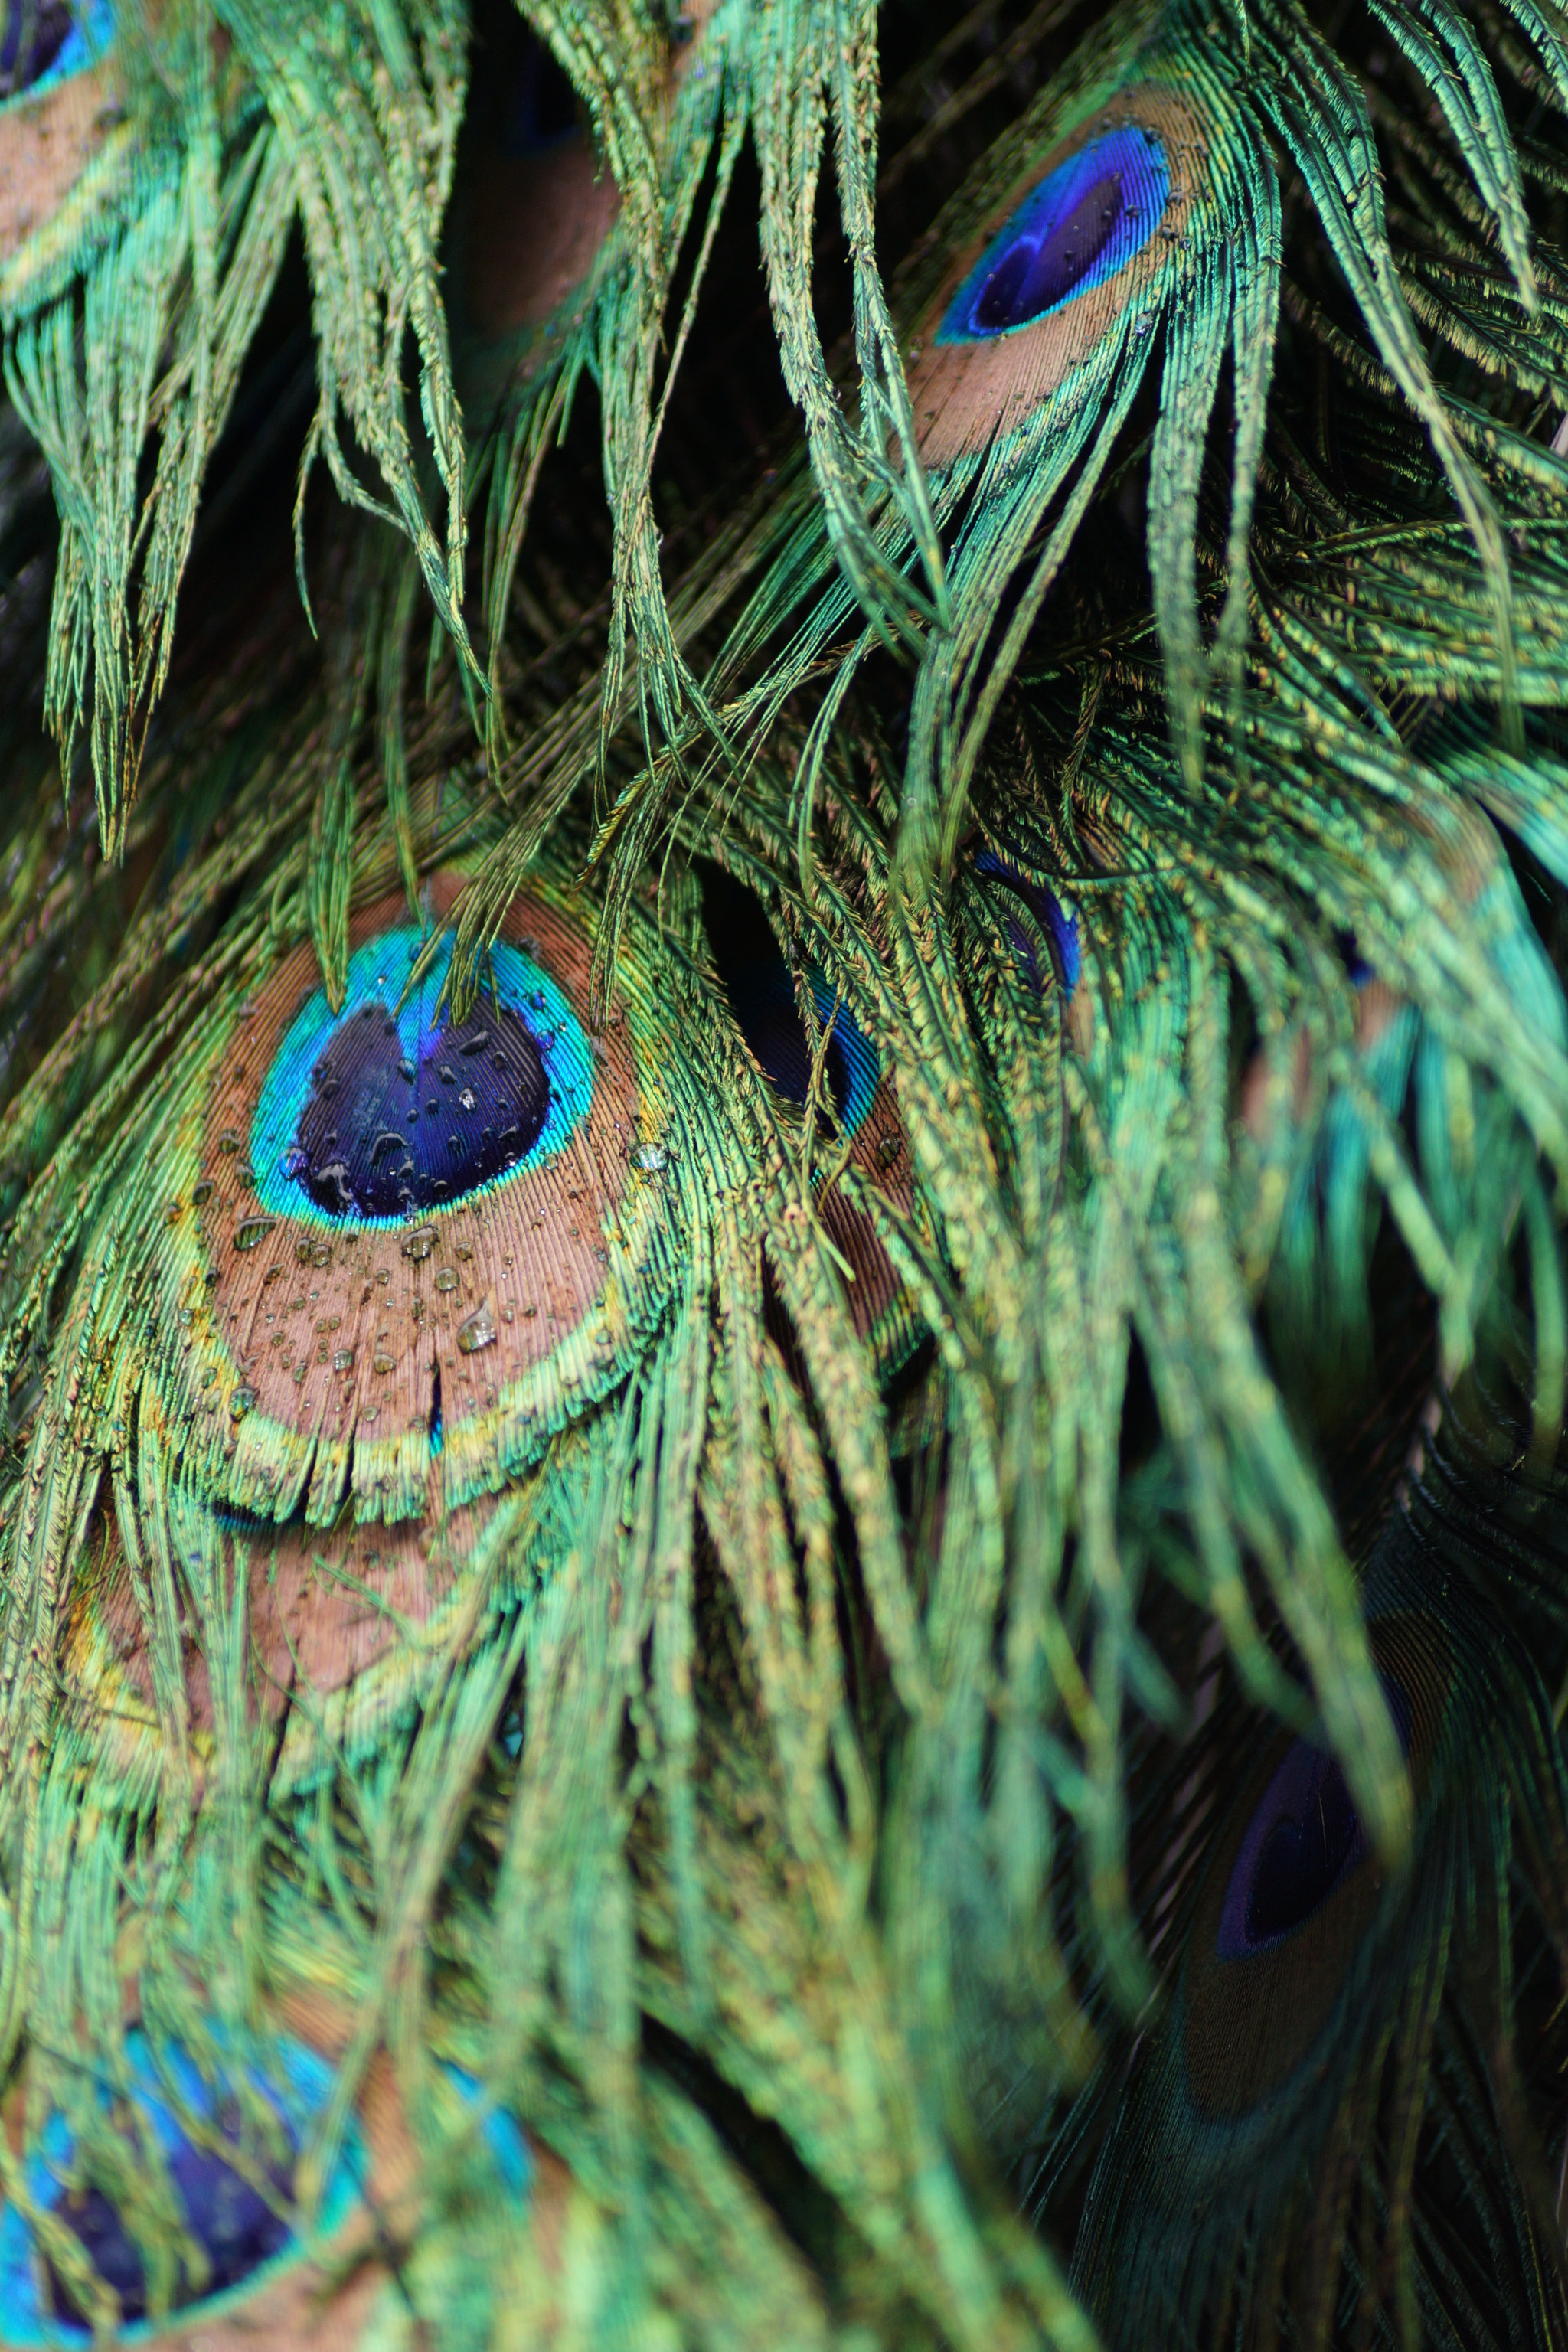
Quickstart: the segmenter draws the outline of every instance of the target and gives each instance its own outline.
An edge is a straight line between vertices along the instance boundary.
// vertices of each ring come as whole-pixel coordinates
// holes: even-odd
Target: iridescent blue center
[[[384,1223],[447,1203],[558,1151],[590,1107],[594,1068],[586,1040],[561,990],[527,953],[507,942],[490,950],[485,990],[468,1016],[455,1020],[439,1002],[451,957],[447,942],[405,1003],[401,1002],[424,938],[410,926],[381,935],[351,958],[344,1008],[335,1015],[318,989],[292,1021],[264,1083],[252,1126],[251,1150],[261,1203],[275,1213],[337,1223]]]
[[[251,2182],[214,2152],[181,2142],[167,2157],[169,2176],[191,2232],[208,2258],[209,2269],[203,2295],[226,2292],[283,2250],[292,2239],[289,2225]],[[79,2239],[101,2279],[117,2292],[125,2319],[140,2319],[147,2310],[146,2281],[141,2255],[120,2214],[100,2189],[62,2191],[53,2208]],[[56,2310],[88,2324],[89,2314],[79,2309],[69,2286],[50,2265],[49,2276]],[[238,2112],[230,2103],[212,2118],[224,2137],[238,2142]],[[285,2197],[290,2188],[291,2166],[269,2168],[274,2191]]]
[[[1321,1911],[1368,1855],[1368,1843],[1339,1763],[1328,1751],[1302,1738],[1290,1746],[1255,1810],[1232,1870],[1221,1915],[1217,1948],[1222,1959],[1255,1955],[1274,1948]],[[1404,1749],[1409,1750],[1410,1710],[1404,1691],[1390,1677],[1383,1685]]]
[[[133,2032],[125,2043],[130,2093],[141,2129],[157,2143],[189,2231],[207,2257],[208,2273],[200,2288],[175,2292],[176,2308],[232,2291],[290,2248],[294,2234],[276,2205],[288,2200],[295,2155],[309,2117],[321,2106],[331,2088],[331,2072],[314,2053],[291,2042],[278,2046],[278,2081],[247,2077],[273,2113],[283,2150],[262,2151],[255,2136],[249,2143],[248,2178],[213,2148],[194,2145],[180,2126],[145,2039]],[[54,2116],[28,2168],[28,2186],[39,2207],[49,2210],[75,2233],[100,2276],[118,2294],[126,2323],[142,2320],[148,2305],[147,2274],[132,2232],[101,2189],[62,2185],[74,2161],[73,2137],[63,2116]],[[0,2216],[0,2338],[17,2345],[82,2341],[91,2331],[65,2279],[37,2251],[19,2212],[8,2206]],[[237,2149],[243,2132],[233,2091],[211,2086],[184,2053],[171,2047],[163,2052],[163,2065],[184,2108]],[[334,2226],[354,2194],[360,2159],[356,2144],[333,2179],[322,2217],[323,2227]],[[271,2200],[253,2182],[267,2178],[277,2195]]]
[[[1005,933],[1018,968],[1035,994],[1043,994],[1046,976],[1041,968],[1034,934],[1044,938],[1055,951],[1064,994],[1070,999],[1081,971],[1081,947],[1077,916],[1045,885],[1033,882],[988,847],[975,858],[973,870],[977,877],[996,881],[1029,912],[1035,933],[1010,913],[1004,913]]]
[[[792,1103],[804,1106],[809,1097],[814,1048],[797,999],[795,982],[783,959],[776,954],[728,966],[722,972],[733,1012],[750,1049],[777,1091]],[[868,1114],[879,1078],[879,1059],[875,1048],[819,974],[812,974],[809,983],[821,1034],[826,1039],[823,1071],[840,1131],[852,1138]]]
[[[1045,177],[1018,207],[959,288],[935,337],[942,345],[989,339],[1036,323],[1075,296],[1113,276],[1149,241],[1164,215],[1171,190],[1163,147],[1154,133],[1131,124],[1094,137]]]
[[[62,0],[0,0],[0,101],[39,90],[91,64],[107,47],[112,33],[112,16],[103,0],[74,8]]]

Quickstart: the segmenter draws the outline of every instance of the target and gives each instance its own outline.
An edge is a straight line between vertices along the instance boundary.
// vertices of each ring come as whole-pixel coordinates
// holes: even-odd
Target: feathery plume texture
[[[1568,1012],[1568,46],[1537,2],[888,1],[292,0],[0,0],[0,2352],[70,2343],[940,2352],[1552,2347],[1568,2336],[1564,2098]]]

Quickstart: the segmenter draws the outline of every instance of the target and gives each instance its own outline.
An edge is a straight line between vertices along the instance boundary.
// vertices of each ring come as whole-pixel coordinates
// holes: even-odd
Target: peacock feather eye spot
[[[1297,1742],[1264,1800],[1264,1832],[1248,1873],[1238,1879],[1223,1917],[1220,1948],[1223,1957],[1270,1948],[1319,1911],[1365,1852],[1364,1835],[1338,1761],[1305,1742]]]
[[[377,939],[351,958],[346,1004],[335,1016],[319,989],[296,1015],[261,1091],[251,1139],[264,1206],[297,1215],[309,1209],[337,1224],[393,1222],[464,1198],[540,1152],[557,1149],[588,1107],[592,1065],[578,1024],[544,975],[515,946],[499,943],[489,958],[496,999],[458,1019],[440,1001],[450,956],[446,950],[401,1004],[424,940],[409,927]],[[459,1057],[467,1075],[463,1107],[489,1118],[458,1129],[441,1117]]]
[[[259,1517],[269,1576],[300,1573],[351,1496],[362,1518],[406,1528],[407,1541],[375,1580],[421,1625],[449,1607],[462,1562],[432,1573],[416,1538],[430,1522],[484,1508],[513,1471],[534,1465],[567,1423],[607,1396],[646,1350],[675,1274],[669,1238],[692,1211],[691,1184],[644,1179],[628,1164],[633,1144],[669,1135],[696,1076],[664,1064],[669,985],[657,940],[627,958],[597,1055],[588,1046],[593,946],[569,885],[547,879],[501,910],[472,1009],[446,1002],[449,953],[437,925],[452,918],[469,870],[436,874],[424,925],[392,893],[353,916],[342,986],[329,1002],[310,941],[301,937],[265,970],[243,1055],[236,1055],[233,1008],[218,1002],[186,1042],[147,1148],[185,1205],[172,1247],[164,1244],[163,1183],[139,1204],[139,1247],[153,1251],[150,1297],[135,1313],[167,1385],[169,1442],[184,1490]],[[358,1622],[362,1604],[311,1590],[310,1673],[336,1691],[366,1677],[401,1691],[409,1668],[401,1635]],[[286,1691],[300,1631],[263,1595],[256,1633]],[[109,1661],[131,1695],[133,1745],[154,1740],[145,1677]],[[289,1774],[313,1769],[315,1726],[287,1738]],[[257,1171],[253,1193],[229,1180],[241,1165]],[[199,1221],[190,1203],[198,1181],[212,1187]]]
[[[1293,1741],[1265,1789],[1247,1825],[1227,1882],[1219,1921],[1217,1950],[1222,1960],[1269,1952],[1318,1915],[1366,1858],[1371,1849],[1337,1758],[1304,1738]],[[1385,1675],[1383,1686],[1404,1752],[1410,1750],[1410,1703],[1398,1682]]]
[[[1078,914],[1044,884],[1034,882],[989,847],[975,857],[973,868],[977,877],[995,881],[1026,908],[1037,929],[1054,950],[1065,996],[1071,999],[1082,970],[1082,950]],[[1010,912],[1004,912],[1005,933],[1019,972],[1036,996],[1044,994],[1047,974],[1042,971],[1035,942],[1026,926]]]
[[[229,2291],[284,2250],[293,2235],[287,2221],[255,2185],[214,2152],[181,2143],[169,2158],[169,2173],[191,2233],[207,2257],[208,2270],[200,2299]],[[142,2259],[120,2213],[101,2190],[92,2188],[63,2191],[53,2209],[76,2236],[101,2278],[116,2291],[126,2321],[144,2318],[149,2304]],[[89,2315],[79,2309],[67,2283],[50,2263],[47,2267],[54,2307],[61,2315],[88,2326]],[[237,2114],[232,2105],[216,2118],[224,2137],[238,2142]],[[288,2195],[292,2166],[270,2168],[271,2183],[279,2199]]]
[[[288,2255],[297,2241],[287,2215],[304,2124],[325,2103],[331,2072],[313,2051],[289,2040],[275,2045],[276,2081],[245,2070],[254,2095],[249,2130],[231,2083],[210,2084],[181,2049],[166,2045],[158,2063],[138,2029],[126,2037],[127,2098],[111,2105],[103,2094],[104,2122],[131,2144],[156,2143],[184,2228],[205,2257],[205,2276],[182,2275],[173,2294],[173,2308],[191,2311],[256,2280],[257,2273]],[[132,2326],[148,2318],[151,2300],[143,2254],[126,2214],[96,2180],[79,2178],[76,2131],[58,2111],[50,2116],[26,2171],[35,2207],[47,2211],[71,2233],[99,2276],[118,2296],[123,2321]],[[92,2325],[61,2268],[37,2246],[16,2205],[0,2211],[0,2295],[6,2339],[33,2343],[86,2342]],[[334,2227],[356,2196],[363,2151],[352,2127],[349,2150],[330,2182],[322,2222]],[[169,2098],[171,2084],[184,2116],[199,2119],[202,2142],[191,2138]],[[256,2100],[265,2111],[265,2126],[255,2127]]]
[[[80,12],[61,0],[0,0],[0,101],[17,98],[60,79],[88,65],[107,42],[110,28],[102,9],[89,11],[84,26]]]
[[[1163,145],[1151,131],[1126,124],[1091,139],[1046,175],[1017,207],[959,288],[939,327],[936,341],[943,345],[989,340],[1036,324],[1079,293],[1113,277],[1150,241],[1164,214],[1172,190]]]

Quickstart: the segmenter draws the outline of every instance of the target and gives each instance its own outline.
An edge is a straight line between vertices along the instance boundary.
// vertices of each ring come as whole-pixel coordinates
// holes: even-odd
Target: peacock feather
[[[1568,845],[1568,45],[1544,0],[1231,4],[775,0],[54,5],[0,5],[0,2344],[889,2348],[1555,2346],[1564,2336],[1565,1498]]]

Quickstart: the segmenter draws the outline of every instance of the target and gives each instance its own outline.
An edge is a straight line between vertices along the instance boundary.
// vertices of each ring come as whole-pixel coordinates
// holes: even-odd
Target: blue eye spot
[[[113,31],[112,16],[104,0],[72,8],[65,0],[0,0],[0,101],[39,92],[92,64],[108,48]]]
[[[1070,1000],[1083,967],[1078,915],[1044,885],[1034,883],[988,847],[974,859],[973,872],[979,877],[996,881],[1026,908],[1037,929],[1053,946],[1059,967],[1064,995]],[[1035,943],[1022,923],[1010,915],[1004,917],[1007,940],[1020,971],[1036,995],[1043,993],[1045,976],[1040,971]]]
[[[792,1103],[804,1107],[810,1093],[813,1046],[787,965],[776,955],[732,966],[723,974],[732,1010],[750,1049],[777,1091]],[[845,1136],[853,1137],[871,1108],[880,1073],[878,1052],[820,975],[813,973],[808,982],[821,1034],[826,1038],[824,1069],[827,1090]]]
[[[447,941],[405,1003],[399,1004],[425,939],[412,925],[371,940],[350,959],[344,1008],[334,1015],[320,988],[303,1004],[283,1037],[258,1101],[249,1140],[259,1197],[266,1210],[314,1222],[385,1224],[446,1203],[555,1154],[587,1111],[593,1092],[593,1064],[586,1039],[561,989],[522,950],[503,941],[491,949],[488,965],[494,983],[461,1021],[440,1003],[452,950]]]
[[[1221,1916],[1216,1949],[1221,1959],[1265,1953],[1279,1944],[1320,1912],[1365,1858],[1370,1849],[1340,1765],[1331,1754],[1304,1738],[1292,1742],[1255,1810],[1233,1866]],[[1404,1750],[1409,1751],[1410,1706],[1400,1685],[1385,1676],[1384,1688]]]
[[[324,2105],[331,2085],[331,2072],[315,2053],[290,2041],[278,2045],[278,2080],[267,2081],[247,2070],[247,2078],[277,2119],[276,2146],[264,2155],[253,2140],[244,2172],[209,2146],[196,2147],[184,2134],[169,2101],[167,2081],[185,2110],[237,2149],[243,2138],[239,2105],[232,2091],[210,2084],[180,2050],[165,2047],[162,2077],[143,2035],[133,2032],[125,2042],[130,2095],[142,2129],[156,2141],[188,2230],[207,2258],[207,2274],[198,2292],[175,2293],[175,2308],[202,2305],[257,2283],[258,2272],[289,2254],[297,2241],[278,2204],[289,2202],[294,2160],[310,2117]],[[149,2293],[142,2255],[125,2221],[101,2188],[73,2184],[75,2137],[63,2115],[52,2116],[26,2168],[28,2188],[37,2203],[70,2229],[101,2278],[120,2297],[127,2345],[153,2340],[161,2330],[145,2326]],[[85,2342],[91,2328],[67,2283],[37,2250],[19,2212],[8,2206],[0,2214],[0,2336],[16,2347]],[[334,2229],[354,2197],[361,2159],[356,2140],[336,2170],[321,2219],[323,2230]],[[275,2194],[269,2198],[256,2182],[259,2172]]]
[[[1037,322],[1076,295],[1111,278],[1149,241],[1165,213],[1171,182],[1163,146],[1152,131],[1127,125],[1090,140],[1047,176],[1017,208],[963,281],[948,310],[935,340],[942,345],[987,340]]]

